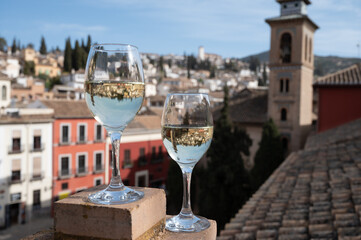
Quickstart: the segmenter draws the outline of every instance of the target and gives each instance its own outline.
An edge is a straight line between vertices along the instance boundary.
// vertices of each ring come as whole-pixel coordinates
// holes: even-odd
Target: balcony
[[[39,173],[33,173],[31,178],[30,181],[38,181],[43,179],[45,175],[46,174],[42,171]]]
[[[152,164],[156,164],[161,163],[164,161],[164,157],[163,154],[158,154],[158,156],[152,156],[151,161]]]
[[[24,150],[24,146],[23,144],[21,145],[10,145],[8,148],[8,154],[18,154],[23,152]]]
[[[101,165],[97,165],[94,167],[93,174],[96,174],[104,172],[104,167]]]
[[[88,174],[88,168],[86,167],[80,167],[77,169],[76,176],[76,177],[80,177],[85,176]]]
[[[87,138],[86,137],[82,137],[77,140],[77,144],[87,144]]]
[[[73,170],[69,168],[70,169],[62,169],[58,171],[58,179],[65,179],[73,177]]]
[[[133,166],[133,162],[130,160],[125,160],[123,163],[122,167],[123,169],[132,168]]]
[[[93,142],[96,143],[100,143],[105,141],[105,139],[100,136],[101,137],[97,136],[94,140]]]
[[[70,145],[71,143],[71,142],[70,138],[59,138],[59,142],[58,140],[59,144],[60,145]]]
[[[45,144],[43,143],[39,144],[30,144],[29,146],[30,152],[40,152],[44,150],[45,148]]]
[[[17,173],[13,173],[8,179],[8,184],[15,184],[22,183],[25,179],[25,175],[23,175],[19,172]]]
[[[147,159],[143,156],[144,157],[139,157],[138,160],[138,166],[141,167],[147,165]]]

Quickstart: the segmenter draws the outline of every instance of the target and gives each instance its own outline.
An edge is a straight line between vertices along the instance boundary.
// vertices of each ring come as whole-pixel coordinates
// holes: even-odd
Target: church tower
[[[310,131],[312,122],[312,111],[313,91],[312,87],[314,59],[313,51],[314,33],[319,27],[307,16],[307,6],[311,2],[308,0],[276,0],[280,5],[280,17],[265,19],[271,28],[271,41],[269,63],[270,70],[268,100],[268,117],[273,119],[281,134],[284,147],[290,152],[303,148],[306,138]]]

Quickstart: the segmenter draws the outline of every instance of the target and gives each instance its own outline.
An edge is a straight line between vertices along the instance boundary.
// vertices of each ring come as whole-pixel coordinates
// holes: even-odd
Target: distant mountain
[[[314,75],[317,76],[323,76],[337,71],[348,67],[356,63],[360,63],[361,59],[359,58],[348,58],[333,56],[326,56],[324,57],[315,55],[315,61],[314,65],[315,65],[314,71]]]
[[[241,58],[241,61],[248,62],[249,62],[250,58],[252,57],[259,58],[257,59],[261,62],[268,62],[269,60],[269,51],[265,51],[257,54],[251,55]]]
[[[332,56],[319,56],[315,55],[315,63],[314,75],[317,76],[323,76],[337,71],[348,67],[356,63],[360,63],[361,62],[361,58],[351,58]],[[242,61],[249,62],[250,58],[253,57],[257,58],[261,62],[268,62],[269,60],[269,51],[265,51],[260,53],[252,55],[251,55],[241,58]]]

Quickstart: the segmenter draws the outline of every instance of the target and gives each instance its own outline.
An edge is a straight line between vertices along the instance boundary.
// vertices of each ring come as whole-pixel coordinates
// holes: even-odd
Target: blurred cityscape
[[[244,130],[251,140],[248,154],[240,150],[245,170],[251,172],[256,163],[255,158],[260,147],[265,123],[271,118],[278,130],[284,158],[294,151],[302,150],[309,136],[327,130],[361,117],[360,95],[361,77],[361,59],[355,58],[325,57],[313,56],[314,32],[319,28],[307,15],[306,7],[311,2],[304,0],[295,1],[279,0],[280,16],[265,20],[271,26],[271,43],[269,51],[242,58],[224,58],[216,53],[209,53],[206,46],[198,46],[198,55],[161,55],[154,53],[141,53],[145,79],[145,96],[143,105],[137,116],[126,129],[121,140],[120,153],[121,176],[125,185],[162,188],[168,193],[167,178],[171,161],[162,142],[160,121],[166,95],[171,92],[205,93],[209,95],[215,121],[221,118],[224,100],[228,101],[228,116],[233,126]],[[70,195],[97,185],[108,184],[111,173],[110,161],[111,145],[105,130],[92,116],[84,100],[85,63],[93,38],[79,39],[73,44],[66,38],[64,50],[48,48],[45,38],[38,36],[42,46],[36,50],[32,43],[20,47],[19,38],[10,43],[0,38],[0,222],[0,228],[5,232],[44,219],[52,226],[53,203]],[[2,234],[0,229],[0,239],[16,239],[16,235]],[[34,228],[28,234],[38,230]],[[206,158],[202,164],[206,165]]]

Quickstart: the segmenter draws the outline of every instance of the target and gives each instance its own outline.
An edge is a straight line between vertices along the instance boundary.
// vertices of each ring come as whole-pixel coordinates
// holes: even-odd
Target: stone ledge
[[[146,188],[134,188],[144,192],[144,198],[138,201],[132,203],[119,205],[98,205],[86,201],[88,195],[104,188],[104,186],[89,189],[59,201],[55,203],[55,214],[54,219],[55,235],[55,239],[64,239],[64,237],[76,236],[77,239],[82,238],[104,239],[141,240],[147,240],[155,237],[164,231],[166,204],[165,194],[162,189]]]
[[[215,240],[217,231],[216,222],[213,220],[209,220],[211,224],[209,228],[201,232],[195,233],[175,233],[167,231],[164,231],[157,236],[146,238],[144,239],[151,240]],[[45,230],[32,235],[25,238],[22,240],[51,240],[56,239],[56,234],[59,239],[75,240],[94,240],[105,239],[103,238],[83,237],[66,235],[62,235],[54,232],[54,230]],[[219,239],[227,239],[229,238],[225,238],[221,237]],[[121,240],[121,238],[116,238]]]

